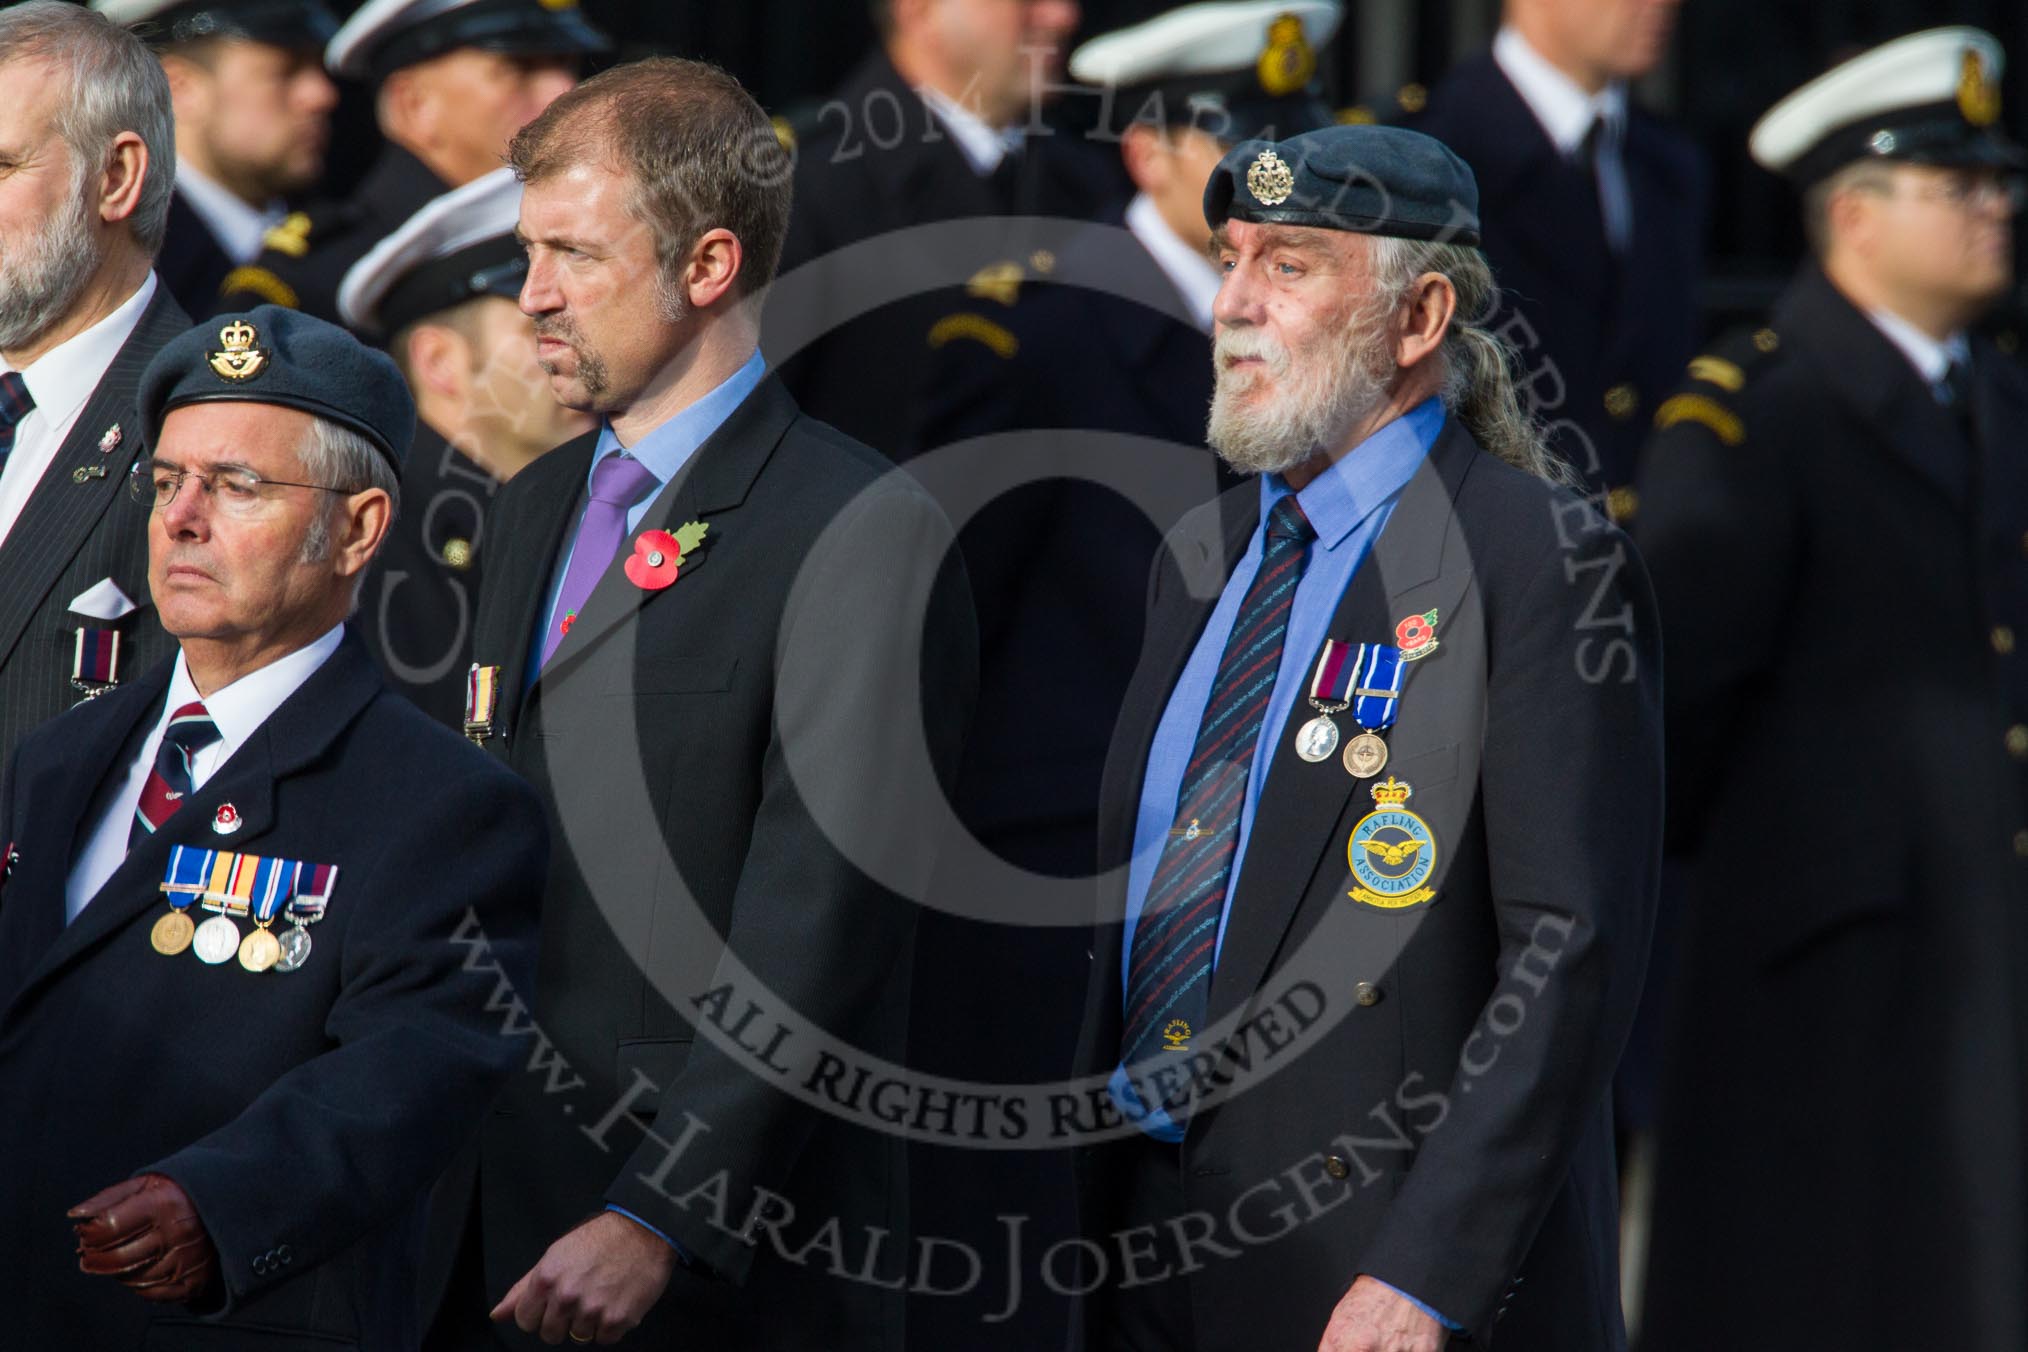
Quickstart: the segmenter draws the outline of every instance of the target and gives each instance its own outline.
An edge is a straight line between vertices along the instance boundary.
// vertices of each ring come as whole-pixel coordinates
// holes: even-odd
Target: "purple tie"
[[[627,512],[659,484],[646,465],[628,455],[617,453],[605,456],[593,469],[590,485],[590,499],[578,527],[569,564],[543,645],[542,662],[545,667],[560,643],[566,629],[591,594],[597,582],[611,564],[626,530]]]

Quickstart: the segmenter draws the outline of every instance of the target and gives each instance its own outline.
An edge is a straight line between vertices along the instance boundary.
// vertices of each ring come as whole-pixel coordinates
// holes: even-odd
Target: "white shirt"
[[[261,251],[266,232],[286,216],[286,207],[277,200],[257,209],[186,163],[178,163],[175,187],[206,226],[221,248],[236,265],[251,262]]]
[[[1944,397],[1942,385],[1953,361],[1969,362],[1969,344],[1963,333],[1957,331],[1941,342],[1885,308],[1866,311],[1869,319],[1907,358],[1940,399]]]
[[[976,174],[985,178],[997,169],[1007,154],[1019,148],[1023,136],[1019,128],[995,129],[969,109],[941,92],[928,87],[921,87],[918,91],[926,104],[949,133]]]
[[[5,540],[115,356],[133,332],[158,286],[152,270],[134,294],[99,322],[52,349],[20,372],[35,405],[16,427],[13,449],[0,473],[0,544]]]
[[[1549,62],[1514,28],[1503,25],[1493,43],[1493,58],[1524,100],[1551,141],[1565,157],[1576,154],[1594,122],[1603,117],[1615,128],[1625,125],[1627,97],[1625,85],[1617,81],[1595,94],[1588,93],[1560,69]]]
[[[1150,197],[1143,192],[1134,198],[1126,210],[1125,224],[1178,291],[1199,328],[1208,334],[1213,331],[1213,311],[1222,276],[1202,247],[1193,247],[1173,232]]]
[[[191,756],[193,791],[200,788],[338,648],[344,629],[340,624],[316,640],[223,687],[201,702],[220,733],[220,739]],[[175,710],[200,699],[179,651],[161,714],[128,770],[125,779],[93,827],[66,883],[66,923],[76,917],[126,860],[131,825],[167,726]]]
[[[1593,125],[1603,120],[1606,140],[1596,168],[1604,227],[1615,251],[1626,250],[1633,230],[1631,200],[1620,152],[1627,122],[1628,98],[1625,83],[1614,81],[1595,94],[1589,93],[1539,53],[1516,29],[1503,25],[1493,44],[1493,57],[1554,145],[1566,159],[1578,155]]]

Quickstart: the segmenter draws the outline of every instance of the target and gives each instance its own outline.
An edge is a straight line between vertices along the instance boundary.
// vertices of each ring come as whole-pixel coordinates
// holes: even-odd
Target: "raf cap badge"
[[[1248,171],[1246,179],[1248,189],[1258,201],[1267,206],[1276,206],[1287,200],[1293,194],[1294,178],[1291,169],[1279,156],[1273,148],[1262,151]]]
[[[1999,83],[1987,69],[1981,52],[1975,48],[1967,48],[1962,59],[1962,69],[1957,92],[1957,104],[1966,121],[1976,127],[1991,126],[2000,116],[2002,98]]]
[[[208,353],[209,366],[221,378],[235,382],[248,380],[258,375],[266,366],[269,354],[266,349],[254,346],[259,336],[255,328],[242,320],[237,320],[220,329],[219,338],[223,349]]]
[[[1307,40],[1302,20],[1296,14],[1283,14],[1270,22],[1266,46],[1257,63],[1256,72],[1262,89],[1272,97],[1284,97],[1304,89],[1314,77],[1317,63],[1315,53]]]

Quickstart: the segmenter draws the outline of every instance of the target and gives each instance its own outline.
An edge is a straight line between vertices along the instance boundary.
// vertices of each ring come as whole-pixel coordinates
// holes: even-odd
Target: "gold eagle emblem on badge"
[[[223,379],[238,382],[253,378],[265,368],[269,354],[267,350],[255,346],[259,336],[255,327],[239,319],[219,330],[219,339],[223,349],[208,353],[209,364],[215,373]]]
[[[1264,92],[1273,97],[1283,97],[1305,88],[1315,76],[1317,63],[1315,53],[1308,41],[1301,18],[1292,13],[1284,13],[1271,21],[1268,29],[1267,44],[1257,63],[1257,75]]]
[[[1424,842],[1418,838],[1396,843],[1389,843],[1371,839],[1359,842],[1368,853],[1379,858],[1382,863],[1389,866],[1399,866],[1406,863],[1420,851]]]
[[[1294,186],[1293,172],[1273,148],[1262,151],[1247,172],[1246,180],[1248,189],[1256,199],[1266,206],[1275,206],[1284,202],[1291,196]]]
[[[2002,96],[1999,83],[1986,68],[1982,55],[1977,49],[1967,49],[1963,56],[1962,67],[1957,93],[1958,106],[1965,119],[1974,126],[1987,127],[2000,117]]]
[[[1171,1019],[1162,1032],[1166,1051],[1187,1051],[1192,1033],[1192,1029],[1188,1022],[1180,1019]]]

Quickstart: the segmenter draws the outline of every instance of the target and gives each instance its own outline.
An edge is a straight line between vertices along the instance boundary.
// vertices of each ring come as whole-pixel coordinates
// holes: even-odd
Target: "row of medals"
[[[1330,758],[1338,748],[1341,733],[1330,715],[1349,707],[1344,704],[1325,706],[1312,700],[1312,706],[1320,712],[1299,729],[1296,741],[1297,755],[1306,762],[1319,763]],[[1385,740],[1378,732],[1363,730],[1345,743],[1342,760],[1345,770],[1355,778],[1362,779],[1376,776],[1386,765],[1389,753]]]
[[[160,953],[172,957],[192,947],[200,960],[211,965],[222,964],[236,954],[241,966],[251,972],[277,971],[290,973],[305,965],[313,943],[301,919],[295,919],[290,929],[278,937],[269,926],[256,923],[256,929],[242,938],[234,919],[224,914],[214,914],[200,925],[193,922],[183,909],[174,909],[157,921],[151,932],[151,945]]]

